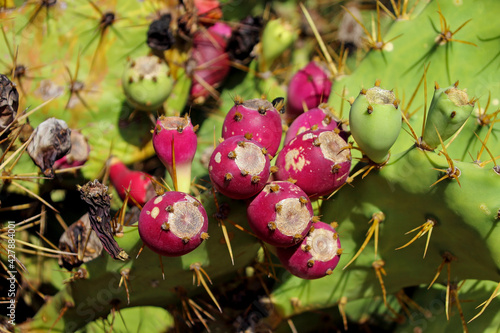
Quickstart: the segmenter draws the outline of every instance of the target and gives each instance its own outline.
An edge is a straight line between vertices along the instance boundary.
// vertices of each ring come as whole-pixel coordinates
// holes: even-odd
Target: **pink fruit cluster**
[[[341,128],[342,123],[324,106],[310,110],[302,115],[291,125],[283,148],[279,151],[282,135],[281,115],[271,103],[263,98],[244,101],[240,98],[236,98],[235,104],[228,112],[223,124],[222,135],[223,141],[216,147],[211,156],[208,169],[213,186],[220,193],[231,198],[246,200],[248,221],[253,233],[261,240],[277,248],[278,255],[282,263],[291,273],[303,278],[314,279],[329,275],[337,265],[341,253],[339,237],[333,228],[314,217],[311,201],[330,194],[341,187],[347,180],[351,165],[351,156],[349,147],[343,136],[348,138]],[[270,168],[270,161],[276,156],[275,165]]]

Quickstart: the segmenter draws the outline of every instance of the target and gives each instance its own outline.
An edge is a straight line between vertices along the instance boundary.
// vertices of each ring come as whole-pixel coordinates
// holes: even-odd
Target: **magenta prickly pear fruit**
[[[290,122],[302,113],[304,112],[304,106],[308,109],[314,108],[328,101],[332,87],[332,82],[327,68],[320,63],[315,61],[311,61],[302,69],[297,72],[292,78],[288,86],[287,97],[287,105],[285,115],[285,119]]]
[[[263,146],[253,140],[248,139],[243,136],[234,136],[225,140],[216,147],[211,156],[208,169],[211,180],[216,190],[230,198],[237,199],[246,199],[252,197],[262,190],[267,182],[270,175],[270,162],[267,151]]]
[[[284,267],[294,275],[304,279],[314,279],[321,278],[327,275],[331,275],[338,264],[342,251],[340,241],[336,230],[329,224],[322,222],[315,222],[306,236],[301,243],[291,247],[285,248],[276,248],[277,255]]]
[[[110,175],[110,180],[113,186],[122,200],[125,200],[128,191],[131,199],[127,202],[131,206],[135,205],[134,201],[143,206],[147,201],[150,198],[155,194],[153,185],[150,176],[144,172],[131,170],[121,161],[115,157],[111,157],[108,162]]]
[[[188,73],[192,76],[193,80],[190,92],[191,98],[197,103],[202,103],[210,95],[211,91],[219,86],[228,74],[230,69],[230,62],[228,53],[226,52],[227,40],[226,36],[218,34],[221,30],[219,25],[214,31],[211,27],[206,30],[201,30],[196,33],[193,39],[193,46]]]
[[[201,203],[195,198],[183,192],[171,191],[159,196],[153,197],[144,205],[139,218],[138,228],[140,237],[144,244],[153,251],[161,255],[173,257],[174,256],[180,256],[190,252],[199,246],[208,236],[207,232],[208,228],[208,218],[205,210]]]
[[[272,103],[264,99],[253,99],[242,102],[241,98],[237,97],[234,105],[225,117],[222,130],[222,137],[226,139],[233,136],[244,135],[251,135],[252,139],[258,142],[264,147],[271,156],[275,155],[279,147],[282,135],[282,127],[280,114],[272,104]]]
[[[197,137],[195,133],[196,129],[192,124],[189,117],[166,117],[162,116],[158,118],[153,134],[153,145],[157,155],[164,165],[172,178],[177,184],[177,190],[182,192],[189,193],[191,184],[191,169],[192,161],[196,152],[197,146]],[[174,173],[174,157],[172,149],[172,142],[174,147],[175,157],[175,176]]]
[[[288,144],[293,138],[302,133],[309,130],[316,130],[320,129],[333,130],[339,133],[343,139],[347,141],[347,135],[341,128],[341,120],[336,117],[328,106],[324,104],[320,105],[320,106],[313,108],[297,117],[288,128],[284,141],[284,145]]]
[[[264,188],[249,204],[247,210],[248,222],[254,233],[262,240],[269,244],[279,247],[288,247],[297,244],[308,232],[312,224],[313,212],[311,203],[305,192],[301,190],[298,186],[290,182],[284,181],[275,181],[267,184]]]
[[[279,153],[277,157],[276,164],[278,170],[275,175],[275,180],[289,180],[294,182],[312,199],[330,194],[344,184],[348,177],[351,164],[351,153],[347,143],[335,131],[321,130],[304,132],[289,142]]]

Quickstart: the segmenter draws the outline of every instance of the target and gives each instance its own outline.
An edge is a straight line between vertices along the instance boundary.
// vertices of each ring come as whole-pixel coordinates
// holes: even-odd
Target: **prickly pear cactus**
[[[392,332],[497,332],[500,328],[500,246],[500,197],[499,137],[497,132],[500,92],[498,0],[439,0],[308,2],[283,1],[266,6],[257,2],[225,1],[136,1],[132,0],[14,1],[0,3],[0,161],[1,263],[2,331],[56,332],[201,331],[329,331],[366,330]],[[314,95],[335,125],[328,128],[312,119],[295,125],[290,120],[316,107],[304,98]],[[298,189],[293,210],[286,206],[289,199],[269,202],[276,181]],[[298,211],[305,211],[300,223],[308,228],[287,235],[286,242],[273,242],[282,230],[292,230]],[[195,236],[179,237],[175,228],[189,234],[196,221],[203,226]],[[321,75],[308,75],[303,68],[313,62],[322,68]],[[185,201],[165,203],[170,191]],[[239,109],[256,104],[252,117]],[[310,158],[321,151],[327,164]],[[289,117],[288,100],[293,100],[293,117]],[[251,173],[264,163],[266,173]],[[243,153],[255,145],[258,155]],[[176,239],[165,245],[157,239]],[[263,116],[272,111],[273,123]],[[183,251],[158,251],[175,247]]]

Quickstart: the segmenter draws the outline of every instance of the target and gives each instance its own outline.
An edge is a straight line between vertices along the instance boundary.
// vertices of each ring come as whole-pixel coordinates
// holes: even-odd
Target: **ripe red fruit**
[[[209,164],[209,175],[214,186],[217,191],[233,199],[246,199],[253,196],[262,190],[267,182],[270,174],[270,161],[266,150],[257,142],[247,139],[243,136],[234,136],[225,140],[216,147],[211,156]]]
[[[288,144],[293,138],[306,131],[311,130],[325,129],[330,130],[334,130],[341,134],[342,138],[347,141],[348,135],[342,130],[341,125],[342,125],[341,120],[337,118],[326,104],[319,105],[321,106],[313,108],[297,117],[288,128],[284,141],[284,145]]]
[[[250,203],[247,208],[247,215],[249,224],[254,233],[262,240],[269,244],[280,247],[286,247],[294,245],[301,240],[307,233],[311,226],[313,215],[313,211],[311,203],[306,194],[297,186],[289,182],[283,181],[275,181],[267,184],[264,188]]]
[[[311,61],[302,69],[297,72],[292,78],[288,86],[287,99],[287,103],[285,115],[286,120],[290,122],[302,113],[304,112],[304,103],[308,110],[309,109],[316,107],[323,103],[327,102],[332,88],[332,82],[330,78],[327,69],[319,63],[314,61]]]
[[[153,146],[158,157],[166,167],[171,177],[174,178],[174,172],[172,142],[173,142],[175,153],[175,168],[178,186],[178,190],[187,193],[190,191],[191,179],[191,169],[192,161],[195,155],[197,147],[197,137],[193,126],[189,117],[166,117],[162,116],[158,118],[153,134]]]
[[[317,279],[331,274],[338,264],[342,251],[339,237],[334,228],[329,224],[322,222],[315,222],[311,228],[307,236],[303,239],[301,243],[291,247],[285,248],[276,248],[277,255],[284,267],[293,274],[304,279]]]
[[[111,157],[108,162],[110,173],[110,180],[113,186],[122,200],[124,200],[128,190],[132,199],[127,202],[131,206],[135,205],[134,200],[140,205],[144,205],[151,196],[154,195],[154,188],[151,180],[151,176],[143,172],[130,170],[125,164],[115,157]]]
[[[190,63],[191,68],[188,71],[193,79],[190,94],[191,98],[196,102],[201,103],[210,95],[209,89],[214,89],[219,86],[229,73],[230,67],[230,62],[228,53],[226,52],[227,42],[226,36],[221,36],[216,29],[214,32],[211,27],[205,30],[201,30],[196,33],[193,39],[193,45]]]
[[[347,180],[351,164],[351,154],[347,143],[335,131],[321,130],[304,132],[292,140],[281,150],[276,159],[276,166],[278,170],[274,175],[276,180],[292,180],[312,199],[330,194],[344,184]]]
[[[252,139],[258,142],[267,149],[268,153],[273,157],[276,153],[280,144],[282,136],[282,129],[280,113],[274,107],[271,102],[264,99],[253,99],[242,102],[237,101],[227,114],[224,121],[222,131],[222,137],[226,139],[233,136],[250,134]]]
[[[144,205],[139,218],[138,228],[141,239],[148,248],[161,255],[168,256],[180,256],[190,252],[199,246],[208,236],[207,232],[208,228],[208,218],[205,210],[201,203],[195,198],[182,192],[171,191],[151,199]]]

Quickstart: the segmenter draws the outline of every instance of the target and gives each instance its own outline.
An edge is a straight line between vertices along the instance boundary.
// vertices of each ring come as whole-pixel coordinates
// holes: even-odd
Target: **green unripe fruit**
[[[376,82],[376,86],[367,90],[363,89],[351,106],[349,122],[352,135],[358,145],[366,156],[376,163],[381,164],[387,161],[389,157],[389,150],[395,142],[400,132],[402,123],[402,117],[398,108],[398,101],[392,91],[381,89]]]
[[[298,36],[298,32],[289,24],[280,19],[269,20],[264,29],[261,40],[262,51],[259,63],[261,71],[267,71],[274,61],[287,49],[292,46],[292,45]]]
[[[170,74],[169,66],[159,58],[154,56],[143,56],[130,61],[127,65],[122,77],[122,86],[128,102],[136,109],[144,111],[153,111],[159,108],[166,100],[169,96],[174,85],[174,81]]]
[[[472,112],[474,105],[474,100],[469,100],[466,90],[461,90],[457,88],[458,82],[453,86],[445,88],[439,88],[436,84],[436,89],[429,109],[422,140],[422,144],[424,148],[431,150],[435,149],[441,143],[439,136],[444,141],[451,137],[465,122]]]

